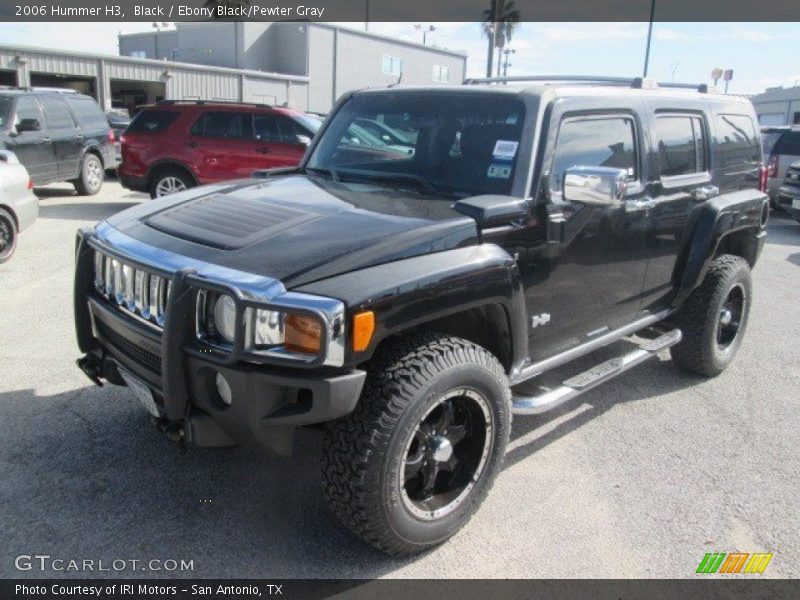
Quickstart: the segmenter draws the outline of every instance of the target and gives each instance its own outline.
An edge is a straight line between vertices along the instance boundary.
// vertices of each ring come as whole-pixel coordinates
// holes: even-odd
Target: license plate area
[[[118,366],[118,371],[128,387],[137,399],[152,416],[159,417],[163,416],[160,408],[156,401],[153,393],[149,386],[128,371]]]

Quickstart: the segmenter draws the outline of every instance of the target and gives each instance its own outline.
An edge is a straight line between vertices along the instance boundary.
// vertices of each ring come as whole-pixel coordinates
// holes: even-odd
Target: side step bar
[[[567,380],[559,387],[544,391],[540,395],[524,396],[513,394],[512,399],[512,413],[520,415],[534,415],[544,413],[613,378],[654,356],[659,352],[680,342],[682,334],[678,328],[645,343],[638,348],[620,357],[613,358]]]

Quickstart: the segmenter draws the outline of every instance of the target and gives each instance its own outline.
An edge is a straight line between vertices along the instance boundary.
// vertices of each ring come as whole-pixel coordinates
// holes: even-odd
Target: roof
[[[753,103],[757,102],[784,101],[789,100],[800,100],[800,86],[795,86],[793,87],[776,89],[766,91],[763,93],[751,96],[750,99]]]

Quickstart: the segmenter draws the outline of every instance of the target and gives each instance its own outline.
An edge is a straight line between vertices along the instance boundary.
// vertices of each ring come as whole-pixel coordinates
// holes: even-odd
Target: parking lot
[[[675,370],[667,353],[547,415],[516,418],[506,464],[485,504],[465,529],[437,551],[409,560],[395,560],[373,551],[341,528],[326,508],[319,487],[319,432],[303,432],[296,438],[296,455],[289,460],[273,460],[239,449],[211,450],[191,449],[183,455],[150,425],[147,414],[125,387],[95,388],[74,365],[78,354],[72,326],[72,273],[75,230],[146,199],[109,181],[94,198],[76,197],[67,183],[36,190],[42,202],[39,220],[21,236],[15,258],[0,267],[0,312],[3,332],[0,356],[0,577],[89,576],[85,573],[16,571],[13,558],[26,553],[69,559],[192,559],[194,571],[167,574],[196,577],[417,577],[421,578],[644,577],[691,577],[706,552],[772,552],[776,554],[763,577],[800,577],[800,532],[797,508],[800,495],[800,365],[797,342],[800,337],[800,224],[778,215],[771,220],[767,245],[754,274],[755,299],[745,340],[735,364],[719,378],[704,381]],[[154,576],[168,573],[125,571],[93,575]]]

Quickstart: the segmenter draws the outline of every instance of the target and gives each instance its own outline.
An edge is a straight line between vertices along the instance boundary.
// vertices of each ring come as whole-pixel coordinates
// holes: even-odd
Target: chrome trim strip
[[[671,310],[667,309],[654,314],[649,315],[630,324],[617,329],[564,352],[524,367],[510,378],[510,385],[515,386],[554,368],[570,362],[575,359],[590,353],[617,340],[632,334],[662,320],[671,314]]]

